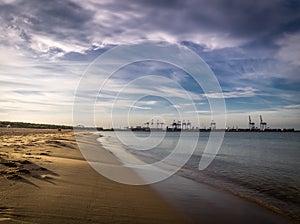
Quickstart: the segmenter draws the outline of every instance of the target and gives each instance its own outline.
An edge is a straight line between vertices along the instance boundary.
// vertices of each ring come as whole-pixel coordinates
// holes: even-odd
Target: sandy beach
[[[133,186],[116,183],[98,174],[83,158],[79,150],[72,131],[64,130],[60,132],[56,130],[21,129],[0,129],[0,223],[290,223],[288,220],[258,205],[200,183],[175,175],[165,181],[149,186]],[[81,134],[80,144],[87,144],[91,147],[101,151],[103,160],[98,162],[106,166],[120,163],[113,155],[99,145],[94,134]],[[128,168],[124,168],[128,178],[137,178],[136,174]]]
[[[2,131],[1,137],[1,161],[0,170],[1,174],[0,189],[0,223],[7,223],[182,223],[183,218],[148,186],[137,187],[118,184],[103,177],[93,170],[82,157],[78,149],[72,132],[57,132],[57,130],[15,130],[11,129]]]

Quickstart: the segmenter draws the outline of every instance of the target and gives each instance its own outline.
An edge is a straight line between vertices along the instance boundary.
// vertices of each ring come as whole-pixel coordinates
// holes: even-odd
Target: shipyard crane
[[[263,121],[262,116],[261,114],[260,116],[260,130],[265,130],[267,126],[267,123]]]
[[[161,125],[161,129],[163,129],[163,125],[166,123],[162,122],[159,124]]]
[[[149,122],[147,122],[143,124],[146,125],[147,128],[149,128]]]
[[[191,123],[188,119],[188,121],[186,125],[187,129],[191,129]]]
[[[216,121],[215,123],[213,119],[210,125],[210,129],[212,130],[216,130]]]
[[[181,122],[182,121],[178,120],[177,125],[177,129],[181,129]]]
[[[178,128],[177,127],[177,124],[175,120],[173,120],[172,127],[174,129]]]
[[[156,122],[157,130],[159,127],[159,123],[160,125],[158,118],[157,120],[157,124]]]
[[[186,129],[187,127],[187,122],[186,124],[185,120],[183,120],[182,125],[182,129]]]
[[[249,122],[248,126],[249,124],[249,129],[252,130],[255,128],[255,122],[253,122],[252,123],[251,118],[249,114]]]

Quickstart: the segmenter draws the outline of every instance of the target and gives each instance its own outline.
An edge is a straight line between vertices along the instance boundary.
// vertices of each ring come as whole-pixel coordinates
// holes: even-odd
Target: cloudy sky
[[[0,75],[1,79],[0,120],[21,121],[48,123],[72,124],[72,108],[77,86],[88,65],[100,55],[106,53],[117,46],[148,40],[164,41],[186,47],[198,54],[209,66],[216,76],[223,90],[228,116],[227,126],[246,127],[249,114],[257,124],[260,113],[271,127],[289,127],[300,128],[300,89],[300,2],[295,0],[276,0],[248,1],[232,0],[216,1],[188,0],[184,1],[174,0],[89,0],[85,1],[73,0],[58,1],[16,0],[1,0],[0,5]],[[218,97],[205,94],[195,86],[193,80],[182,70],[160,62],[140,62],[127,66],[114,74],[114,78],[106,83],[106,95],[98,101],[97,114],[101,115],[96,122],[100,125],[110,126],[110,121],[106,117],[112,102],[116,101],[115,97],[110,101],[106,99],[123,90],[123,96],[117,99],[116,109],[116,124],[123,125],[124,108],[128,106],[137,92],[148,93],[143,99],[135,99],[135,103],[129,105],[137,123],[157,117],[168,122],[176,116],[176,108],[186,108],[184,118],[193,120],[193,116],[186,100],[186,93],[196,102],[196,111],[199,115],[203,126],[209,126],[210,119],[209,106],[205,97]],[[176,104],[165,101],[168,96],[176,98]],[[184,91],[178,91],[177,84],[184,87]],[[146,74],[141,83],[137,78]]]

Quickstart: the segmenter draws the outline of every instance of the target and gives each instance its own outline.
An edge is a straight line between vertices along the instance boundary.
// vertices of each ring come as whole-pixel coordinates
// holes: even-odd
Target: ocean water
[[[300,214],[300,132],[230,132],[225,134],[221,147],[213,161],[206,169],[202,170],[198,169],[200,159],[207,144],[210,133],[183,132],[152,132],[151,137],[145,132],[134,132],[133,136],[128,132],[118,132],[118,136],[112,132],[103,132],[104,137],[101,141],[108,150],[116,146],[121,147],[126,151],[147,163],[152,163],[161,160],[171,154],[181,138],[181,147],[179,154],[189,153],[184,149],[196,139],[197,140],[195,150],[188,162],[176,174],[198,181],[232,193],[288,215],[299,220]]]

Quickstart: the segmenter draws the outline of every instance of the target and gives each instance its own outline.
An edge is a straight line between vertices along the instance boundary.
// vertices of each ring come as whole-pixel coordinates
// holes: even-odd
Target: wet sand
[[[164,198],[175,206],[182,212],[190,223],[203,223],[208,224],[221,223],[219,224],[226,223],[237,224],[241,223],[280,224],[287,224],[292,222],[286,218],[253,202],[248,201],[224,191],[216,189],[213,187],[195,181],[191,179],[184,178],[177,175],[175,175],[170,178],[162,182],[152,185],[161,195]]]
[[[83,158],[78,148],[72,132],[64,131],[60,132],[56,130],[0,129],[0,223],[205,223],[290,223],[288,220],[256,204],[244,200],[206,185],[175,175],[168,179],[150,186],[132,186],[116,183],[98,174]],[[82,134],[79,139],[79,143],[102,154],[101,159],[96,162],[109,169],[113,166],[121,164],[111,153],[101,147],[97,141],[95,135]],[[125,169],[126,178],[138,178],[138,176],[128,168]]]

